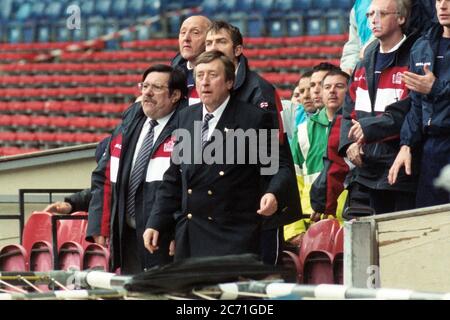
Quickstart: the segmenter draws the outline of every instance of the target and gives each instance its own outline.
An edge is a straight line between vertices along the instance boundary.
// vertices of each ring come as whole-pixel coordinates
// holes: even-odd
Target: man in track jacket
[[[109,238],[112,271],[121,266],[121,274],[136,273],[150,267],[170,262],[169,251],[169,244],[174,235],[169,232],[163,235],[160,243],[161,249],[157,254],[151,255],[145,250],[143,242],[143,233],[155,200],[155,195],[164,174],[170,163],[170,158],[174,143],[172,134],[175,129],[177,111],[187,93],[185,74],[166,65],[154,65],[144,72],[140,85],[143,99],[141,103],[136,103],[129,108],[125,114],[122,123],[114,130],[109,147],[99,164],[92,174],[92,198],[89,208],[87,239],[104,245],[105,238]],[[153,142],[150,149],[144,147],[147,137]],[[138,167],[143,168],[140,175],[134,174]],[[141,150],[149,150],[141,157]],[[137,175],[137,179],[130,178]],[[138,188],[131,188],[136,184]]]
[[[420,152],[423,148],[416,202],[416,207],[422,207],[448,203],[450,199],[448,194],[445,190],[436,188],[433,183],[444,166],[450,163],[450,23],[450,0],[436,0],[436,10],[439,23],[431,28],[428,33],[417,40],[411,51],[409,72],[405,72],[403,79],[410,90],[411,110],[407,115],[401,131],[401,149],[389,173],[389,181],[394,186],[398,184],[399,174],[405,172],[400,168],[405,167],[406,175],[414,174],[415,168],[411,166],[420,156]]]
[[[409,58],[409,52],[416,38],[415,34],[406,37],[403,33],[410,10],[410,1],[399,2],[394,0],[374,0],[368,10],[367,14],[373,33],[378,40],[370,45],[366,50],[363,60],[356,66],[343,109],[343,118],[341,128],[339,154],[347,157],[356,166],[354,179],[368,195],[370,206],[378,213],[384,213],[413,208],[417,180],[410,176],[402,175],[397,185],[393,186],[388,183],[387,178],[389,169],[392,164],[399,149],[399,139],[400,127],[409,108],[407,104],[399,104],[404,108],[400,108],[393,118],[382,116],[388,112],[388,106],[406,98],[408,94],[408,89],[402,79],[402,73],[408,70]]]

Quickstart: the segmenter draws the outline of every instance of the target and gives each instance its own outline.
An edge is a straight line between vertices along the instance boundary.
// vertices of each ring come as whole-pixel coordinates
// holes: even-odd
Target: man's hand
[[[361,146],[359,143],[355,142],[356,143],[352,143],[348,148],[346,154],[347,154],[347,158],[355,165],[359,167],[361,167],[363,163],[362,161],[362,157],[361,156],[363,153]]]
[[[265,193],[261,199],[260,204],[260,209],[256,212],[259,214],[265,216],[270,216],[274,214],[277,210],[278,208],[278,204],[275,195],[271,193]]]
[[[158,244],[159,235],[159,231],[156,230],[151,228],[147,228],[144,233],[143,235],[144,245],[147,250],[152,253],[157,250],[159,249]]]
[[[289,243],[297,247],[300,247],[302,243],[303,238],[305,234],[305,232],[303,232],[288,240]]]
[[[389,171],[388,178],[388,182],[392,185],[396,183],[399,171],[403,166],[405,167],[405,171],[407,175],[411,175],[411,164],[412,158],[410,148],[409,146],[403,145],[400,149],[400,150],[394,162]]]
[[[98,235],[97,236],[93,236],[94,242],[97,244],[104,246],[106,246],[106,238],[104,236]]]
[[[173,240],[170,242],[169,249],[169,256],[174,256],[175,254],[175,240]]]
[[[317,222],[321,220],[321,213],[320,213],[315,212],[311,214],[310,220],[314,222]]]
[[[72,207],[70,203],[58,201],[47,206],[44,210],[45,212],[63,214],[70,214],[72,211]]]
[[[429,64],[425,64],[423,68],[425,74],[423,76],[407,71],[402,74],[402,79],[405,83],[407,88],[413,91],[423,94],[429,94],[431,91],[433,85],[436,78],[429,68]]]
[[[362,144],[364,140],[364,133],[361,126],[359,122],[353,119],[352,120],[352,124],[353,124],[349,131],[348,136],[349,139],[354,141],[358,143],[358,144]]]

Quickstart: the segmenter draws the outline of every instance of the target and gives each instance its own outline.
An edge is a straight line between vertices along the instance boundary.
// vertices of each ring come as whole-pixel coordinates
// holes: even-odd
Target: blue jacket
[[[411,91],[410,93],[411,101],[411,108],[404,121],[401,131],[401,145],[408,145],[412,147],[417,147],[423,140],[424,132],[433,135],[450,134],[450,69],[447,64],[447,69],[440,71],[444,73],[439,80],[437,77],[428,96]],[[439,25],[434,25],[427,34],[418,39],[411,50],[410,63],[410,71],[423,75],[423,64],[430,64],[430,70],[433,71],[435,67],[435,58],[438,50],[439,42],[442,36],[443,31],[443,27]],[[450,61],[450,52],[445,53],[444,61]]]

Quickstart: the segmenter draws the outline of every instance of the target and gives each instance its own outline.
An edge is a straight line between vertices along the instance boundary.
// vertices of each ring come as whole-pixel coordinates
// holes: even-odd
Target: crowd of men
[[[249,67],[240,30],[224,21],[210,21],[206,16],[191,16],[184,21],[179,31],[179,53],[169,65],[153,65],[144,71],[140,85],[141,97],[124,113],[122,123],[114,130],[106,146],[100,148],[101,157],[92,175],[91,189],[75,199],[67,199],[71,207],[81,208],[77,203],[82,202],[89,213],[87,239],[111,247],[111,269],[121,268],[122,274],[134,273],[184,258],[249,253],[257,254],[267,265],[280,263],[279,255],[286,243],[297,247],[309,225],[322,219],[340,219],[345,207],[364,206],[378,214],[440,204],[449,203],[449,194],[435,187],[433,181],[450,159],[450,0],[436,0],[436,14],[439,22],[420,34],[406,31],[411,10],[411,0],[373,0],[365,13],[375,40],[364,48],[364,53],[350,76],[338,67],[324,61],[301,76],[291,102],[282,103],[274,87]],[[57,211],[61,204],[49,206],[48,211]]]

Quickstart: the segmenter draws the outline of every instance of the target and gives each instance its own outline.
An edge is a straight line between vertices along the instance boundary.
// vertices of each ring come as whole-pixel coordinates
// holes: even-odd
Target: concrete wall
[[[50,150],[31,154],[0,158],[0,215],[11,214],[17,214],[20,212],[18,200],[19,189],[82,189],[90,187],[90,180],[91,174],[96,166],[94,155],[96,144],[95,144]],[[10,243],[19,243],[19,224],[17,220],[0,220],[0,247]],[[43,210],[49,201],[48,194],[25,194],[25,222],[31,212]],[[52,200],[61,200],[65,194],[55,194]]]

